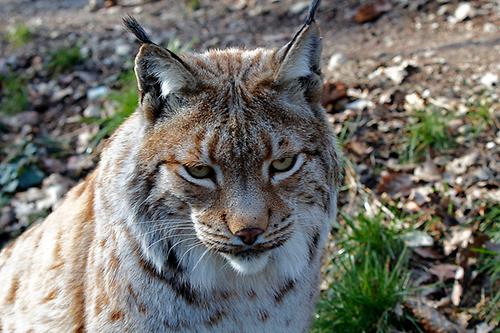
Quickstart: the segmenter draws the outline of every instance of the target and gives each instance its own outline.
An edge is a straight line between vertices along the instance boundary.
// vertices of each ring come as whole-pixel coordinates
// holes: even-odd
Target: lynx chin
[[[314,0],[306,21],[288,44],[278,49],[237,49],[211,50],[201,53],[176,54],[152,42],[138,22],[130,17],[124,19],[125,26],[142,42],[134,63],[140,99],[138,110],[109,138],[96,170],[68,193],[63,203],[42,223],[33,226],[0,252],[0,332],[143,332],[147,333],[182,332],[307,332],[319,290],[321,258],[329,227],[336,214],[336,198],[340,175],[339,159],[333,135],[320,103],[322,84],[320,68],[320,34],[314,15],[320,1]]]

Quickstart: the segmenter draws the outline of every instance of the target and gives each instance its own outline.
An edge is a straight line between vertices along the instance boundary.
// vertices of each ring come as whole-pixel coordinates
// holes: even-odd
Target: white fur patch
[[[250,275],[255,274],[261,271],[266,267],[269,260],[269,253],[264,253],[257,257],[253,258],[239,258],[239,257],[226,254],[222,254],[228,261],[233,269],[239,273],[245,275]]]

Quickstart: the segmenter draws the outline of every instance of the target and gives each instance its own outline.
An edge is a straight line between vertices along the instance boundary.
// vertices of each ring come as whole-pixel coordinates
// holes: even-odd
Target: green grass
[[[436,152],[452,148],[456,144],[450,132],[447,124],[450,119],[450,117],[443,114],[441,110],[433,107],[415,112],[412,116],[415,120],[415,122],[407,126],[408,139],[407,139],[405,151],[403,158],[406,161],[414,162],[422,159],[425,155],[431,151]]]
[[[25,110],[29,105],[28,93],[25,81],[22,77],[11,74],[6,76],[0,76],[0,88],[1,86],[0,94],[1,92],[0,101],[0,113],[9,115],[17,113]]]
[[[489,300],[486,306],[482,311],[482,317],[491,324],[498,325],[500,322],[500,252],[494,251],[483,248],[476,251],[480,253],[478,265],[479,265],[479,270],[487,276],[490,290]],[[500,205],[497,204],[487,208],[484,216],[480,217],[480,230],[486,234],[489,238],[490,242],[497,244],[500,244]]]
[[[69,48],[61,48],[52,52],[47,67],[51,72],[56,73],[60,73],[70,69],[83,62],[83,58],[81,54],[80,49],[77,45]]]
[[[24,45],[31,41],[31,40],[33,36],[31,31],[27,25],[23,24],[19,24],[8,30],[7,36],[7,40],[11,45],[15,47],[19,47]]]
[[[201,1],[199,0],[185,0],[186,7],[191,11],[195,11],[201,8]]]
[[[468,106],[469,109],[466,115],[465,119],[468,125],[466,129],[466,133],[470,134],[473,140],[474,139],[481,135],[487,129],[495,126],[495,117],[493,111],[492,104],[488,101],[483,99],[476,102]]]
[[[409,291],[408,255],[403,242],[392,228],[384,226],[381,216],[370,218],[360,214],[355,220],[344,215],[345,225],[338,231],[340,255],[332,259],[330,275],[333,281],[328,290],[322,293],[311,332],[313,333],[334,332],[356,333],[387,332],[392,328],[404,330],[409,327],[418,333],[419,329],[413,322],[413,318],[400,307]],[[398,307],[402,312],[397,311]]]

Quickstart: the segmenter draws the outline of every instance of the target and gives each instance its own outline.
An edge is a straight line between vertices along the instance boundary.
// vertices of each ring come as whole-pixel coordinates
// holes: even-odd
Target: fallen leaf
[[[453,305],[458,306],[460,305],[460,303],[463,291],[463,287],[462,286],[458,280],[455,280],[452,291],[451,296],[451,300],[453,304]]]
[[[405,302],[405,306],[411,310],[420,323],[425,329],[427,333],[466,333],[465,329],[454,323],[449,320],[435,309],[425,304],[421,300],[414,298],[410,298]]]
[[[429,272],[437,277],[440,281],[444,281],[448,280],[453,279],[455,278],[456,272],[460,267],[460,266],[452,264],[436,264],[438,265],[433,265],[429,270]]]
[[[476,326],[476,333],[487,333],[492,332],[495,328],[495,326],[493,325],[489,325],[488,323],[484,322],[479,324]]]
[[[328,81],[323,84],[323,93],[321,99],[321,104],[326,108],[341,99],[347,97],[347,85],[341,82]]]
[[[417,247],[413,249],[413,251],[423,258],[430,259],[438,259],[442,258],[442,254],[441,256],[438,251],[433,248],[429,247]]]
[[[362,5],[358,8],[354,17],[355,22],[360,24],[373,21],[380,17],[384,13],[390,10],[392,6],[388,3],[382,2],[373,2],[375,3],[370,3]]]
[[[368,145],[363,142],[357,141],[351,141],[346,144],[346,148],[352,151],[356,154],[360,156],[364,156],[371,153],[373,151],[373,147],[368,146]]]
[[[393,198],[398,198],[403,196],[407,196],[410,192],[412,187],[413,187],[413,183],[409,174],[403,173],[383,171],[381,174],[380,180],[377,186],[376,191],[379,193],[386,193]]]
[[[416,181],[420,181],[433,182],[438,181],[442,178],[440,170],[436,166],[431,159],[427,159],[423,164],[417,166],[414,171],[414,180]]]
[[[451,231],[451,236],[447,237],[443,242],[444,248],[444,255],[448,255],[452,252],[459,247],[466,248],[468,244],[473,242],[472,233],[472,228],[466,228],[459,226],[449,228]]]

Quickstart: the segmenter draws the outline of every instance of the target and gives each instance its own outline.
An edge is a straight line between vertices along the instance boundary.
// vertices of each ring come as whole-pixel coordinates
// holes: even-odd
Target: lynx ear
[[[321,49],[321,41],[319,29],[314,19],[315,12],[319,5],[320,0],[314,0],[311,4],[308,16],[304,24],[289,43],[278,51],[278,56],[280,63],[276,76],[276,80],[283,83],[301,78],[306,78],[312,76],[319,76],[321,73],[320,67]]]
[[[145,44],[141,46],[135,60],[135,70],[137,78],[139,91],[143,94],[151,93],[156,96],[165,98],[170,94],[179,92],[183,88],[194,82],[194,77],[185,63],[172,52],[159,46],[152,44]]]
[[[188,66],[175,54],[169,50],[153,43],[139,23],[133,17],[128,17],[123,19],[125,27],[135,35],[142,45],[135,59],[135,70],[140,97],[140,102],[151,115],[147,116],[158,116],[172,96],[177,95],[184,87],[193,87],[195,79]]]

